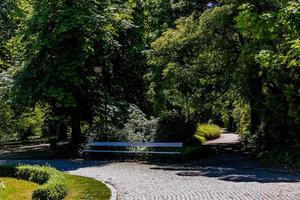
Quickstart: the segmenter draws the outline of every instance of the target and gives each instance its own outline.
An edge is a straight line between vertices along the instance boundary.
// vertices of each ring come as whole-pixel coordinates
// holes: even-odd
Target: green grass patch
[[[66,174],[65,177],[66,177],[66,181],[69,191],[69,193],[65,200],[107,200],[110,198],[111,194],[110,190],[106,186],[106,185],[94,179],[89,178],[85,177],[70,175]]]
[[[0,189],[0,199],[3,200],[31,200],[33,191],[37,189],[40,186],[36,183],[30,182],[29,181],[21,180],[15,178],[11,178],[3,177],[5,178],[0,178],[0,179],[5,186],[5,187]]]
[[[13,177],[11,178],[0,178],[4,183],[5,187],[0,190],[0,200],[11,200],[9,199],[17,200],[21,199],[28,200],[26,199],[41,200],[63,200],[61,199],[70,200],[107,200],[110,198],[111,194],[110,190],[102,183],[93,179],[89,178],[65,174],[53,168],[44,166],[30,166],[28,165],[22,166],[4,165],[0,165],[0,177]]]
[[[196,132],[194,136],[196,139],[202,143],[206,142],[207,140],[211,140],[219,138],[221,134],[221,128],[219,126],[212,124],[198,124],[197,127]]]
[[[68,193],[64,175],[56,169],[44,166],[38,166],[22,165],[18,166],[10,165],[0,165],[0,176],[5,177],[11,177],[29,181],[34,182],[40,184],[40,185],[37,189],[33,191],[32,196],[32,200],[60,200],[64,198]]]

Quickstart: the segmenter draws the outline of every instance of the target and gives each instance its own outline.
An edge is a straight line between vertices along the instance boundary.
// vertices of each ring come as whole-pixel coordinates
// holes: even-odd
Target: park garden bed
[[[20,197],[21,199],[45,200],[76,200],[87,199],[95,200],[100,199],[102,200],[109,199],[111,194],[109,189],[102,183],[93,179],[89,178],[65,174],[53,168],[45,166],[36,166],[22,165],[18,166],[12,165],[0,165],[0,178],[2,186],[0,189],[0,197],[4,200],[16,199],[16,197]]]

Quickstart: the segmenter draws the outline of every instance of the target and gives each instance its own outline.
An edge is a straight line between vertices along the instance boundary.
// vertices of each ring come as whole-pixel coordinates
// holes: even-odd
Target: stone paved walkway
[[[269,170],[260,168],[257,164],[244,157],[236,156],[227,156],[183,164],[165,164],[161,163],[151,164],[134,163],[126,162],[109,162],[93,161],[71,160],[61,160],[41,161],[37,160],[25,161],[0,161],[0,162],[14,162],[32,164],[43,164],[48,163],[62,170],[70,173],[94,178],[98,180],[104,181],[114,186],[117,190],[117,198],[121,200],[300,200],[300,175],[296,174]]]
[[[221,135],[220,138],[213,140],[208,141],[203,145],[211,145],[228,144],[236,144],[240,142],[239,137],[239,135],[238,134],[230,133],[225,133]]]

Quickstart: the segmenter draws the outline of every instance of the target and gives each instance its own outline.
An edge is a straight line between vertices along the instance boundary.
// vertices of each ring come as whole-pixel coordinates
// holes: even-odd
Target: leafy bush
[[[183,158],[188,160],[209,157],[213,156],[215,153],[214,151],[209,148],[204,147],[206,146],[197,145],[193,145],[191,146],[187,146],[182,149],[182,156]]]
[[[201,135],[195,135],[194,134],[193,139],[195,139],[195,141],[199,142],[201,144],[205,143],[206,141],[205,137]]]
[[[50,173],[48,172],[48,168],[44,167],[34,166],[18,166],[17,168],[16,175],[15,173],[16,178],[25,180],[38,183],[38,184],[42,184],[46,183],[49,179],[50,177]]]
[[[201,153],[202,149],[201,146],[186,146],[188,147],[184,147],[182,151],[182,154],[183,158],[189,159],[194,158],[199,158],[202,152]]]
[[[195,124],[192,120],[188,120],[183,116],[175,112],[172,112],[160,117],[158,121],[158,125],[157,132],[155,135],[155,141],[164,142],[186,142],[192,138],[195,131]]]
[[[15,175],[17,171],[16,167],[13,165],[0,165],[0,177],[15,177]]]
[[[232,112],[232,115],[237,126],[237,131],[240,135],[242,140],[247,146],[253,144],[253,135],[250,134],[250,106],[244,102],[240,101],[236,101],[234,104],[234,108]]]
[[[274,150],[264,152],[259,154],[259,158],[262,163],[268,166],[277,166],[296,171],[300,171],[300,145],[298,144],[299,145],[289,146],[278,146],[274,148],[272,149]]]
[[[22,166],[4,165],[0,165],[0,176],[7,176],[22,179],[29,181],[38,183],[42,185],[33,192],[32,197],[33,200],[60,200],[67,196],[68,191],[63,174],[55,169],[49,167],[43,166],[28,166],[26,165]]]
[[[0,141],[5,141],[22,139],[26,140],[28,136],[37,136],[41,135],[44,117],[47,111],[47,107],[44,105],[37,104],[33,110],[25,108],[23,106],[19,107],[16,105],[12,104],[12,98],[11,89],[13,82],[12,75],[13,77],[13,70],[9,70],[4,72],[0,73],[0,130]]]
[[[115,105],[108,105],[108,112],[107,127],[103,127],[106,122],[98,116],[99,117],[95,117],[92,127],[88,127],[84,130],[86,137],[87,135],[88,140],[113,141],[143,142],[152,142],[155,137],[157,130],[157,119],[153,118],[149,119],[145,116],[147,115],[141,111],[140,108],[133,104],[121,103],[118,104],[114,101]]]
[[[120,131],[126,134],[127,141],[142,142],[153,142],[155,137],[156,131],[157,133],[158,120],[154,118],[150,119],[147,119],[145,114],[136,106],[135,105],[131,105],[129,110],[127,123],[124,124],[124,128]]]
[[[193,136],[197,139],[202,143],[206,141],[206,140],[210,140],[219,138],[221,134],[221,128],[219,126],[212,124],[198,124],[195,135]]]

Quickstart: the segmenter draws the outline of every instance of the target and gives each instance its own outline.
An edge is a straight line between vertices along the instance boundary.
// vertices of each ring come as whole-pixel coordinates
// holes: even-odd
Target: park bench
[[[182,148],[183,144],[184,143],[152,143],[124,142],[91,142],[86,145],[87,148],[82,152],[87,153],[112,153],[133,154],[161,154],[172,155],[181,154],[180,149]],[[138,148],[143,148],[147,150],[141,150]],[[128,148],[132,148],[133,149],[128,149]]]

